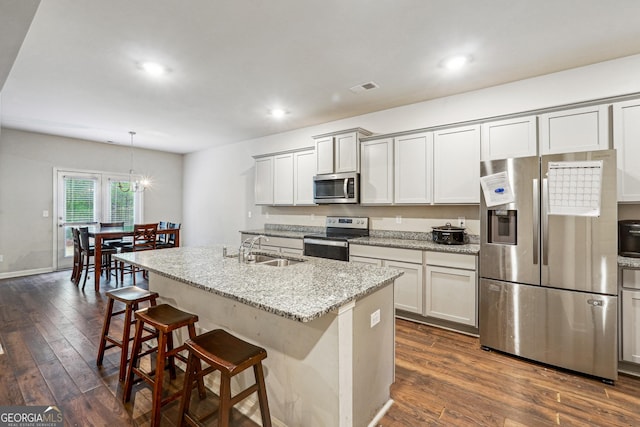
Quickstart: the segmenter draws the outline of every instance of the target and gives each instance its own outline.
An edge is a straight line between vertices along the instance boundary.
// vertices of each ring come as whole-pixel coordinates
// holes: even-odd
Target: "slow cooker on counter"
[[[443,226],[432,227],[432,239],[434,243],[453,245],[459,245],[467,243],[467,236],[464,227],[460,227],[452,226],[451,223],[447,223]]]

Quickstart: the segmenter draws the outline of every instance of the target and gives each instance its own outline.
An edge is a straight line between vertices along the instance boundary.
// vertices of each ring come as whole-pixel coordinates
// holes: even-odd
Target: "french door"
[[[76,227],[96,225],[100,222],[113,222],[124,221],[126,227],[142,221],[142,209],[143,193],[122,191],[118,183],[128,183],[130,176],[95,172],[58,170],[56,174],[56,186],[55,193],[57,226],[54,231],[54,255],[55,268],[59,270],[72,267],[73,259],[73,241],[71,229]]]

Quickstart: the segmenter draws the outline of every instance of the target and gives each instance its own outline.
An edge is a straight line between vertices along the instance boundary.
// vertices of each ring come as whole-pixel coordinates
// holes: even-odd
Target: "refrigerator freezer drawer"
[[[480,308],[479,319],[480,345],[540,362],[612,380],[617,379],[617,296],[600,295],[511,283],[486,279],[480,279]]]

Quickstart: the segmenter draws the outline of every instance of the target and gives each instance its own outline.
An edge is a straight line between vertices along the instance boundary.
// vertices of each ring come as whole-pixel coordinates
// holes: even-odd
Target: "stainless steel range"
[[[364,217],[326,217],[326,231],[322,233],[306,235],[303,240],[304,244],[304,255],[345,261],[349,261],[349,247],[348,238],[369,236],[368,218]]]

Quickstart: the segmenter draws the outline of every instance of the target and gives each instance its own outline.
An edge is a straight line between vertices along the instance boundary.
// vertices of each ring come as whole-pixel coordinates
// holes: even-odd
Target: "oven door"
[[[304,255],[329,259],[348,261],[349,259],[349,253],[348,242],[343,240],[329,240],[309,238],[304,238]]]

